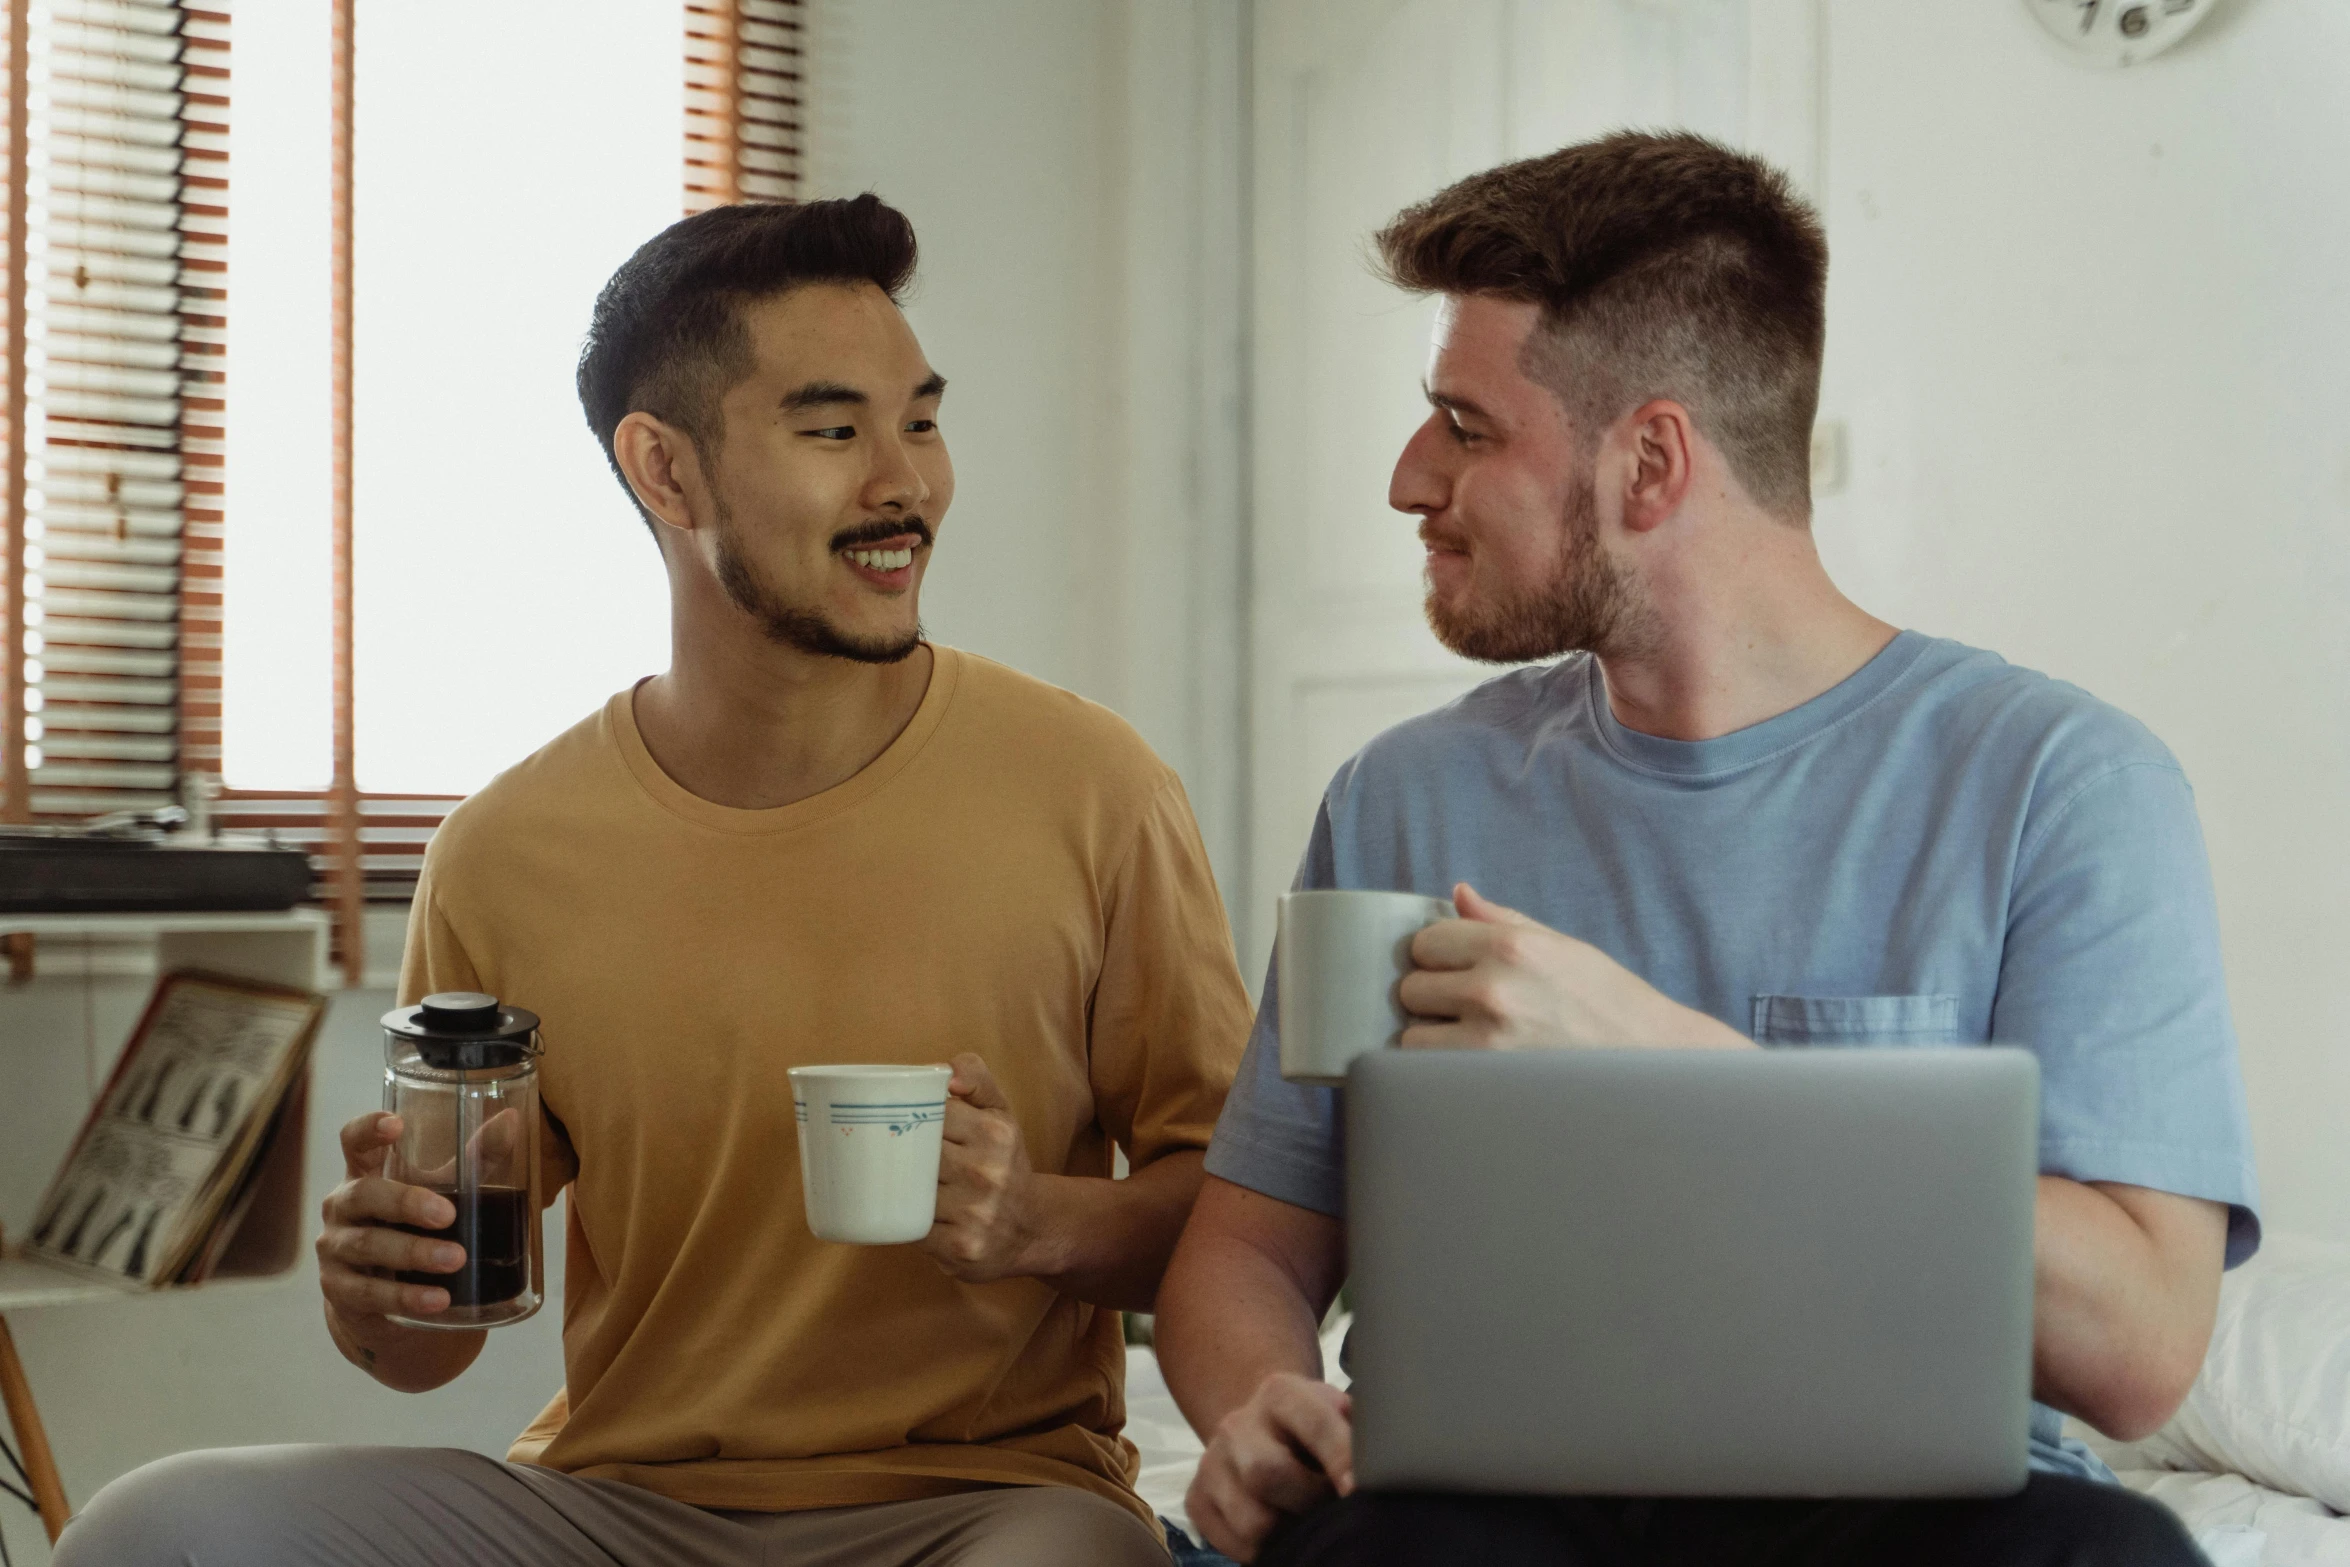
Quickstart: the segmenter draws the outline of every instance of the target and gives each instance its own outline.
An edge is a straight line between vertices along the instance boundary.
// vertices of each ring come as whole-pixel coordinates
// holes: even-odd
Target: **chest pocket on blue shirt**
[[[1752,998],[1752,1037],[1766,1045],[1865,1046],[1878,1045],[1937,1045],[1957,1042],[1959,1001],[1955,994],[1938,994],[1817,997],[1759,994]]]

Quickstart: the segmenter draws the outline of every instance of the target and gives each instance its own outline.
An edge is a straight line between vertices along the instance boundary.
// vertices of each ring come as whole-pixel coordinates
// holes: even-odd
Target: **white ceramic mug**
[[[945,1065],[826,1065],[790,1068],[807,1221],[812,1232],[822,1239],[861,1244],[897,1244],[923,1239],[934,1223],[946,1101],[953,1068]]]
[[[1397,995],[1400,980],[1414,969],[1409,950],[1412,938],[1430,922],[1458,917],[1451,901],[1402,892],[1344,890],[1290,892],[1279,899],[1277,983],[1281,1073],[1292,1082],[1341,1084],[1354,1057],[1393,1045],[1410,1020]]]

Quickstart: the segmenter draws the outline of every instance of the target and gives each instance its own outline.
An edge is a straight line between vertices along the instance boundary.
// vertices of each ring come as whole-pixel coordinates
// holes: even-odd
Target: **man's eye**
[[[826,440],[845,441],[853,439],[856,432],[854,426],[837,426],[801,432],[802,434]]]
[[[936,420],[921,419],[909,422],[905,428],[910,433],[934,433],[937,428]]]
[[[1457,444],[1467,445],[1481,439],[1481,436],[1467,430],[1458,424],[1448,421],[1446,427],[1448,433]]]

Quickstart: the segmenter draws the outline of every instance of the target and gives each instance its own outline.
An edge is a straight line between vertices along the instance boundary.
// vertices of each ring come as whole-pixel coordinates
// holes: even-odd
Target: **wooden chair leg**
[[[27,1379],[4,1318],[0,1318],[0,1392],[48,1538],[54,1545],[70,1518],[70,1507]]]

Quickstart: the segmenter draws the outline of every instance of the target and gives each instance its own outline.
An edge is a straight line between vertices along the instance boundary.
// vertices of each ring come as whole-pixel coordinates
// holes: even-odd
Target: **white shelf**
[[[107,936],[126,938],[182,932],[236,933],[269,932],[314,928],[323,932],[331,927],[330,916],[320,909],[297,908],[271,911],[0,914],[0,935],[24,933],[54,936]]]
[[[156,973],[179,969],[206,969],[305,990],[322,990],[331,921],[323,910],[298,908],[272,911],[0,914],[0,935],[23,933],[60,940],[95,938],[132,947],[151,945]]]
[[[130,1286],[113,1284],[84,1274],[24,1258],[13,1253],[0,1257],[0,1313],[30,1307],[61,1305],[118,1298],[146,1292]]]
[[[216,1277],[198,1286],[143,1287],[109,1281],[29,1258],[16,1251],[13,1242],[7,1254],[0,1256],[0,1314],[27,1309],[115,1300],[169,1298],[200,1288],[208,1292],[288,1285],[300,1279],[300,1269],[280,1274],[251,1277]]]

